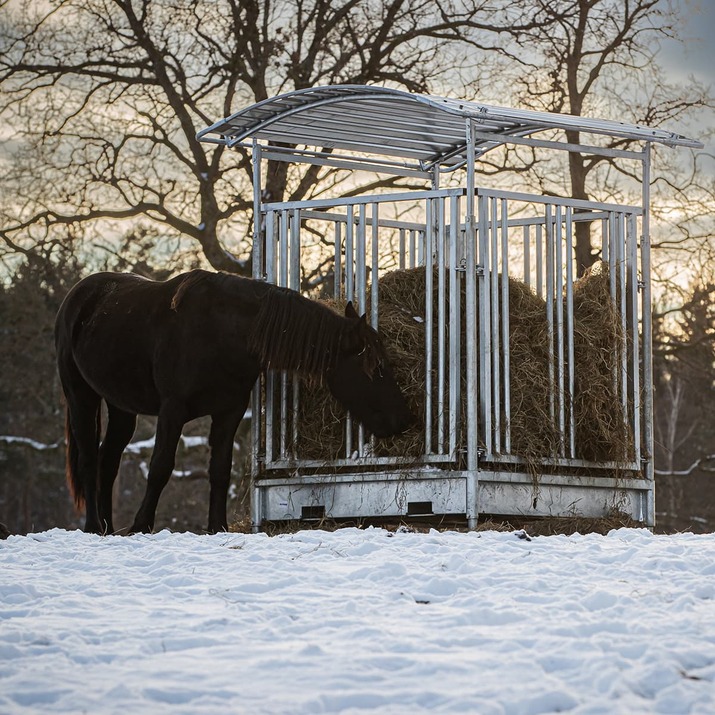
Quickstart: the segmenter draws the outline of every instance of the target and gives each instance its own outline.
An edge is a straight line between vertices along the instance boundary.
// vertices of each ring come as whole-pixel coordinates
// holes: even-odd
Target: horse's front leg
[[[208,522],[208,533],[215,533],[228,530],[226,508],[233,454],[233,443],[236,431],[246,411],[249,395],[247,395],[235,409],[227,413],[212,415],[212,422],[209,439],[211,454],[209,467],[210,489],[210,496]]]
[[[116,478],[122,455],[134,432],[136,424],[136,415],[122,411],[113,405],[108,403],[108,421],[106,434],[99,450],[99,478],[98,485],[99,489],[98,500],[100,522],[107,533],[114,533],[112,510],[112,495],[114,482]]]
[[[158,418],[156,438],[148,475],[146,492],[129,533],[143,532],[148,534],[153,530],[156,510],[160,496],[170,477],[174,468],[177,445],[185,422],[185,410],[183,405],[170,402],[164,402],[161,407]]]

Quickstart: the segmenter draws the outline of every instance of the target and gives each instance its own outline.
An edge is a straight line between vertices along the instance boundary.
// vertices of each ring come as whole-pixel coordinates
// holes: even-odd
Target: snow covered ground
[[[335,532],[309,531],[279,536],[232,534],[209,536],[163,532],[151,536],[101,537],[57,530],[0,541],[0,711],[3,715],[49,713],[146,715],[369,713],[473,713],[481,715],[508,713],[715,713],[715,535],[655,536],[644,530],[617,530],[607,535],[524,537],[524,533],[416,533],[350,529]]]

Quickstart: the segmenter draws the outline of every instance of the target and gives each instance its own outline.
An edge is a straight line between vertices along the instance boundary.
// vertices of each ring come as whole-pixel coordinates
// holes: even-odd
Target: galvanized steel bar
[[[459,406],[461,371],[460,348],[461,328],[460,299],[460,276],[458,270],[459,263],[458,250],[461,235],[460,226],[460,204],[459,197],[451,197],[450,205],[449,247],[448,251],[449,259],[449,451],[453,459],[457,458],[457,435],[459,427]]]
[[[466,130],[467,160],[465,223],[466,241],[465,262],[466,280],[465,295],[466,327],[466,354],[467,444],[466,515],[469,529],[475,529],[477,524],[478,508],[478,481],[479,459],[478,449],[479,427],[477,414],[478,396],[477,367],[477,340],[476,231],[474,205],[475,201],[475,151],[474,124],[472,119],[466,119]],[[483,220],[480,213],[480,224]],[[484,236],[480,225],[480,233]],[[481,356],[481,346],[479,350]]]
[[[478,199],[478,218],[479,270],[479,369],[481,420],[481,432],[487,453],[492,454],[492,423],[491,330],[490,272],[489,236],[489,199],[479,194]]]
[[[336,299],[340,299],[342,295],[342,287],[343,283],[342,278],[342,250],[341,223],[340,221],[334,221],[334,287],[333,294]]]
[[[361,315],[366,312],[366,204],[360,204],[358,214],[358,220],[356,242],[356,284],[357,306],[358,313]]]
[[[543,252],[542,227],[541,223],[535,226],[535,242],[536,264],[536,292],[538,297],[542,299],[544,295],[543,274]]]
[[[573,236],[573,223],[571,207],[566,207],[565,212],[566,251],[565,259],[566,277],[566,327],[567,349],[568,381],[568,433],[569,457],[574,459],[576,455],[575,438],[575,366],[574,331],[573,271],[574,263]]]
[[[350,204],[347,208],[345,246],[345,257],[344,261],[345,267],[345,297],[347,301],[354,301],[355,296],[354,289],[354,207]]]
[[[289,211],[283,210],[280,215],[279,236],[279,241],[278,246],[279,250],[278,263],[279,268],[278,275],[278,284],[284,287],[288,287],[288,268],[289,264],[288,255],[289,225]]]
[[[650,256],[650,178],[651,164],[650,143],[646,143],[643,153],[642,203],[643,212],[641,246],[641,261],[643,286],[642,299],[643,347],[643,378],[644,402],[643,411],[644,433],[644,457],[647,461],[644,467],[645,476],[651,483],[651,490],[648,496],[646,512],[647,523],[652,526],[655,521],[654,485],[653,424],[653,378],[652,355],[652,322]]]
[[[379,202],[372,203],[372,226],[371,249],[371,270],[370,274],[371,290],[371,323],[374,329],[378,329],[378,323],[379,275],[379,231],[380,227],[379,218]]]
[[[528,287],[532,287],[531,264],[531,259],[530,252],[531,254],[530,237],[530,226],[526,224],[523,227],[523,244],[524,266],[524,281]]]
[[[621,357],[621,374],[620,378],[621,400],[625,430],[628,424],[628,351],[627,318],[626,267],[626,231],[625,216],[622,212],[617,215],[619,249],[618,257],[619,306],[622,343],[620,347]]]
[[[432,260],[434,239],[434,210],[432,200],[427,200],[426,205],[425,256],[426,261],[425,270],[425,372],[426,376],[425,387],[425,454],[430,454],[432,450],[432,435],[433,421],[432,398],[433,390],[432,377],[433,355],[433,303],[434,293]]]
[[[556,343],[557,375],[557,392],[559,451],[559,456],[565,456],[565,413],[564,386],[565,380],[564,347],[563,284],[564,273],[563,269],[562,214],[562,207],[557,205],[555,211],[554,237],[555,259],[555,275]]]
[[[399,231],[398,263],[398,268],[402,270],[406,268],[405,254],[406,248],[406,230],[402,227]]]
[[[501,326],[502,332],[501,341],[503,356],[503,401],[504,423],[504,449],[507,453],[511,453],[511,390],[510,379],[511,375],[510,356],[510,325],[509,280],[509,257],[508,208],[506,199],[501,199],[501,206],[501,296],[502,314]]]
[[[445,235],[446,231],[445,222],[445,198],[436,198],[437,214],[436,247],[435,253],[438,275],[438,311],[437,334],[437,355],[438,369],[437,392],[437,448],[439,453],[443,453],[444,449],[445,427],[445,390],[446,362],[445,349],[446,319],[446,278]]]
[[[545,205],[545,224],[546,234],[545,239],[546,254],[545,258],[546,264],[546,302],[548,347],[549,403],[550,417],[552,424],[556,425],[555,378],[554,351],[555,338],[554,333],[554,243],[551,205]]]
[[[409,268],[413,269],[416,265],[416,229],[411,229],[409,233]]]
[[[640,382],[640,336],[638,314],[638,292],[639,288],[638,277],[637,221],[635,215],[629,213],[627,223],[627,258],[629,309],[629,330],[631,338],[631,360],[630,364],[631,380],[632,419],[634,445],[634,459],[640,462],[641,454],[641,405]]]
[[[601,260],[605,265],[609,265],[610,259],[609,245],[608,236],[608,219],[606,216],[601,222]]]
[[[301,238],[300,234],[301,222],[301,210],[297,209],[292,212],[290,246],[290,259],[291,263],[290,274],[290,288],[300,293],[301,283],[300,267],[301,251]],[[292,388],[291,415],[291,448],[293,457],[297,459],[298,437],[299,389],[300,385],[298,376],[294,374],[289,377]]]
[[[491,334],[492,386],[492,427],[493,431],[492,446],[494,452],[501,453],[501,405],[500,394],[501,390],[500,355],[500,342],[499,329],[500,317],[499,294],[499,228],[497,204],[497,198],[490,198],[490,222],[489,239],[491,255],[491,262],[489,279],[491,292],[491,318],[490,322]]]
[[[252,250],[252,274],[254,278],[260,279],[264,278],[262,237],[261,233],[262,223],[261,198],[261,146],[254,137],[252,144],[252,169],[253,191],[253,217]]]
[[[251,440],[252,448],[251,471],[251,513],[252,531],[257,532],[263,519],[260,508],[260,490],[255,485],[259,470],[259,463],[261,448],[261,421],[254,416],[261,413],[261,388],[259,379],[251,391],[251,414],[255,417],[251,419]],[[253,186],[253,264],[252,269],[253,277],[259,279],[263,278],[263,254],[261,248],[261,149],[256,139],[254,138],[252,152]],[[266,242],[272,238],[266,233]]]

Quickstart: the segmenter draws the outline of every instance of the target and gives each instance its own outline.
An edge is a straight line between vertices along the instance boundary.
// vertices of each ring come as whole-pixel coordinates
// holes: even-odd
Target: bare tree
[[[545,111],[613,119],[647,126],[673,128],[700,118],[700,130],[712,131],[712,117],[703,113],[712,109],[713,101],[708,89],[694,80],[684,85],[673,86],[666,81],[657,61],[659,40],[678,37],[678,14],[668,0],[539,0],[538,5],[546,22],[544,26],[521,34],[506,45],[501,76],[512,89],[512,100],[519,105]],[[703,214],[715,204],[712,180],[712,158],[697,152],[688,164],[668,153],[673,150],[658,147],[654,163],[654,183],[660,193],[654,197],[654,218],[663,217],[657,210],[677,204],[682,210],[677,239],[691,246],[691,239],[712,232],[712,222],[702,222]],[[546,193],[564,193],[576,199],[624,199],[640,179],[636,168],[608,157],[569,152],[566,166],[543,161],[536,164],[530,180]],[[590,225],[580,221],[575,228],[575,251],[580,274],[599,259],[599,252],[592,246]],[[613,148],[629,148],[629,140],[614,138],[604,145]],[[565,131],[566,142],[577,144],[581,138],[579,131]]]
[[[518,2],[506,0],[496,10],[489,0],[446,0],[438,5],[430,0],[216,0],[60,0],[50,5],[24,0],[8,0],[0,5],[0,41],[6,49],[0,57],[0,112],[13,150],[0,167],[4,190],[1,236],[9,252],[28,251],[37,243],[83,236],[90,226],[95,234],[118,235],[118,222],[140,220],[176,241],[171,250],[199,245],[208,263],[216,269],[247,273],[252,204],[250,158],[246,151],[203,145],[196,140],[196,131],[240,108],[284,91],[334,83],[382,83],[425,92],[440,73],[455,65],[447,47],[468,35],[472,50],[489,45],[476,39],[506,29],[516,34],[533,28],[540,20],[528,17]],[[330,170],[313,167],[299,169],[283,163],[269,163],[264,185],[270,200],[306,198],[314,194]]]

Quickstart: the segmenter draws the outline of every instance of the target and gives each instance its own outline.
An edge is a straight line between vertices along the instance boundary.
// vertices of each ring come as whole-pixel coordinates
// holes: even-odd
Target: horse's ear
[[[358,319],[359,317],[353,305],[352,301],[348,301],[345,308],[345,317],[351,319]]]

